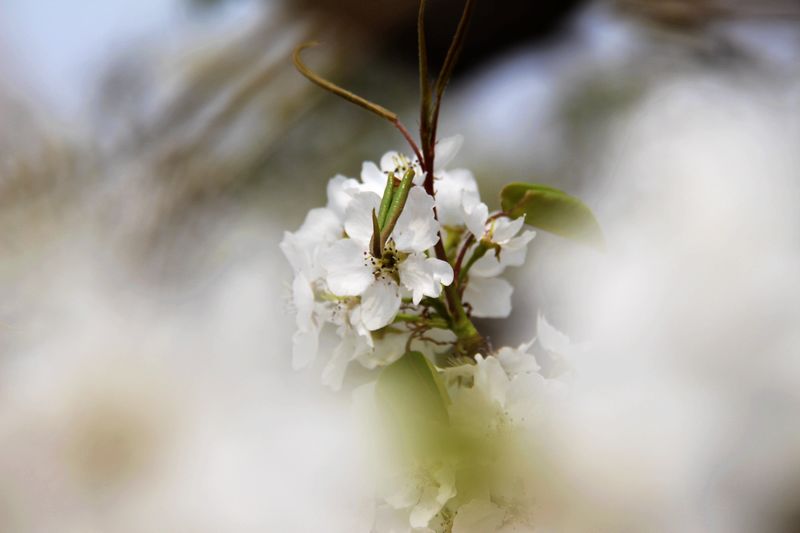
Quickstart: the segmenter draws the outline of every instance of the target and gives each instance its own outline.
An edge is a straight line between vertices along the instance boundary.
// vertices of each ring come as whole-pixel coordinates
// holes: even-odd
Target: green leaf
[[[524,215],[526,223],[532,226],[581,243],[589,245],[601,250],[605,248],[605,239],[596,219],[589,208],[578,199],[550,186],[525,183],[513,183],[505,186],[501,193],[501,207],[512,219]]]
[[[395,363],[384,369],[377,380],[376,392],[380,408],[385,412],[389,425],[399,432],[406,443],[421,447],[429,444],[430,439],[439,438],[449,423],[448,408],[450,401],[446,388],[434,366],[420,352],[408,352]]]

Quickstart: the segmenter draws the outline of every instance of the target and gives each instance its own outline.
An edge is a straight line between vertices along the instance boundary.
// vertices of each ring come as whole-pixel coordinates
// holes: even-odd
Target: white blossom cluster
[[[434,196],[428,194],[423,185],[425,177],[417,161],[397,152],[388,152],[379,163],[364,162],[359,180],[337,175],[328,182],[327,205],[310,211],[299,230],[285,233],[281,248],[295,272],[291,297],[296,314],[297,330],[293,337],[293,365],[298,369],[308,366],[317,355],[321,330],[328,324],[334,328],[341,340],[323,371],[323,382],[336,390],[341,386],[348,364],[355,359],[368,368],[387,365],[399,358],[415,342],[414,349],[430,350],[447,342],[447,335],[425,335],[413,326],[424,319],[435,300],[442,301],[442,288],[453,283],[459,252],[465,264],[479,246],[491,247],[470,264],[460,266],[470,271],[464,278],[462,301],[468,313],[475,317],[507,317],[511,310],[512,286],[500,276],[506,268],[524,263],[527,245],[536,236],[533,230],[523,230],[523,218],[512,220],[500,214],[490,216],[488,207],[480,200],[476,180],[470,171],[445,168],[460,149],[461,137],[445,138],[437,144]],[[413,172],[413,180],[405,205],[377,255],[373,246],[374,214],[380,209],[388,181],[397,180]],[[447,245],[447,261],[437,257],[432,250],[441,238]]]
[[[489,357],[477,355],[475,363],[447,368],[443,373],[451,403],[448,408],[451,439],[455,440],[456,451],[433,455],[425,460],[401,454],[396,456],[381,487],[372,533],[521,533],[542,531],[541,520],[535,513],[539,477],[531,447],[545,414],[567,391],[562,380],[544,377],[534,354],[534,343],[538,352],[562,359],[572,355],[576,347],[540,315],[537,326],[537,337],[515,348],[503,347]],[[367,385],[357,399],[363,409],[365,404],[375,407],[378,402],[373,388]],[[384,460],[392,455],[384,452]]]
[[[473,334],[480,338],[471,321],[472,317],[501,318],[510,315],[512,287],[501,275],[507,267],[523,265],[534,231],[524,228],[524,217],[513,219],[503,212],[492,214],[480,198],[476,181],[470,171],[446,169],[462,143],[460,136],[437,143],[432,185],[417,161],[394,151],[384,155],[379,164],[365,162],[359,179],[336,176],[327,185],[327,206],[311,210],[299,231],[286,233],[280,246],[294,270],[292,300],[298,326],[293,338],[293,359],[296,369],[309,365],[317,356],[321,331],[329,324],[340,340],[323,371],[323,382],[336,390],[341,387],[349,362],[356,360],[369,369],[388,366],[404,357],[412,357],[411,383],[401,382],[399,402],[380,394],[381,380],[362,386],[356,400],[383,421],[374,426],[401,433],[399,439],[388,438],[382,450],[380,479],[372,528],[373,533],[484,533],[492,531],[528,531],[534,521],[530,514],[531,489],[520,486],[520,471],[528,462],[519,438],[535,426],[536,417],[558,386],[542,375],[532,349],[535,341],[513,348],[492,349],[484,343],[467,353],[457,343]],[[539,349],[562,354],[570,350],[569,341],[540,317],[537,331]],[[416,406],[407,388],[420,385],[440,391]],[[410,413],[411,427],[402,421]]]

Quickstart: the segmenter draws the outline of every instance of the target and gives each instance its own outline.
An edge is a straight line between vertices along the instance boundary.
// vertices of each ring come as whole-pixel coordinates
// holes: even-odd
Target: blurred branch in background
[[[800,3],[795,0],[617,0],[620,10],[639,16],[654,23],[674,28],[700,28],[721,20],[770,18],[779,19],[800,18]]]

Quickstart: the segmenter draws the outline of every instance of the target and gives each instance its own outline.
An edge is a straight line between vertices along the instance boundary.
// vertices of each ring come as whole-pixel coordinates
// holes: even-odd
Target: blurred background
[[[417,120],[415,0],[83,0],[0,0],[0,532],[269,532],[369,531],[370,486],[360,451],[366,439],[353,428],[347,395],[321,390],[318,368],[295,374],[289,366],[293,320],[287,298],[291,272],[276,248],[284,231],[297,229],[310,208],[324,204],[326,180],[338,173],[356,177],[363,162],[402,147],[402,138],[386,124],[309,84],[291,66],[290,52],[298,43],[316,38],[325,44],[306,55],[308,63],[335,81],[398,112],[410,128]],[[510,275],[516,288],[512,318],[480,323],[498,346],[532,338],[541,312],[583,348],[571,358],[575,377],[568,400],[551,411],[541,437],[552,496],[541,507],[551,531],[800,532],[800,329],[800,3],[796,0],[479,1],[464,55],[443,107],[442,136],[464,134],[466,144],[453,165],[473,169],[489,207],[498,207],[497,192],[508,181],[535,181],[556,186],[587,200],[605,229],[610,249],[603,256],[540,233],[533,242],[528,264]],[[428,27],[432,66],[440,65],[460,13],[458,0],[429,0]]]

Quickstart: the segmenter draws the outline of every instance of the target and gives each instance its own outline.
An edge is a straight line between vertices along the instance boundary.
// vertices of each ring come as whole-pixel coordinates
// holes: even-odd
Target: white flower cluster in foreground
[[[523,218],[512,220],[505,216],[490,216],[488,208],[480,199],[476,180],[468,170],[445,170],[462,143],[459,136],[438,142],[433,197],[423,188],[424,175],[417,162],[395,151],[385,154],[378,165],[371,162],[364,163],[359,180],[336,175],[327,185],[327,206],[310,210],[300,230],[286,233],[280,246],[295,272],[291,296],[296,313],[297,330],[293,338],[293,361],[296,368],[308,366],[317,355],[320,332],[327,323],[333,327],[341,340],[323,372],[323,382],[334,389],[340,388],[348,363],[356,359],[369,369],[390,364],[412,347],[427,353],[452,341],[445,326],[429,320],[424,331],[417,327],[442,300],[442,288],[453,283],[459,264],[464,278],[460,298],[470,316],[503,318],[510,314],[512,286],[500,276],[506,267],[523,264],[527,246],[536,232],[523,229]],[[411,179],[405,203],[393,225],[385,220],[384,195],[405,178]],[[432,249],[441,240],[447,251],[447,261],[437,258]],[[379,225],[391,231],[375,243],[375,228]]]
[[[560,380],[543,377],[533,352],[533,345],[537,345],[537,351],[559,359],[569,356],[576,349],[540,315],[535,339],[516,348],[503,347],[490,357],[477,356],[475,364],[446,368],[443,373],[449,399],[447,431],[436,435],[437,443],[445,442],[445,446],[428,448],[422,459],[404,450],[392,450],[391,442],[383,448],[378,467],[390,470],[381,484],[372,533],[517,533],[542,531],[541,520],[534,512],[543,488],[535,448],[536,434],[552,405],[566,394],[566,388]],[[364,385],[356,395],[356,402],[363,416],[381,417],[380,401],[373,385]]]

